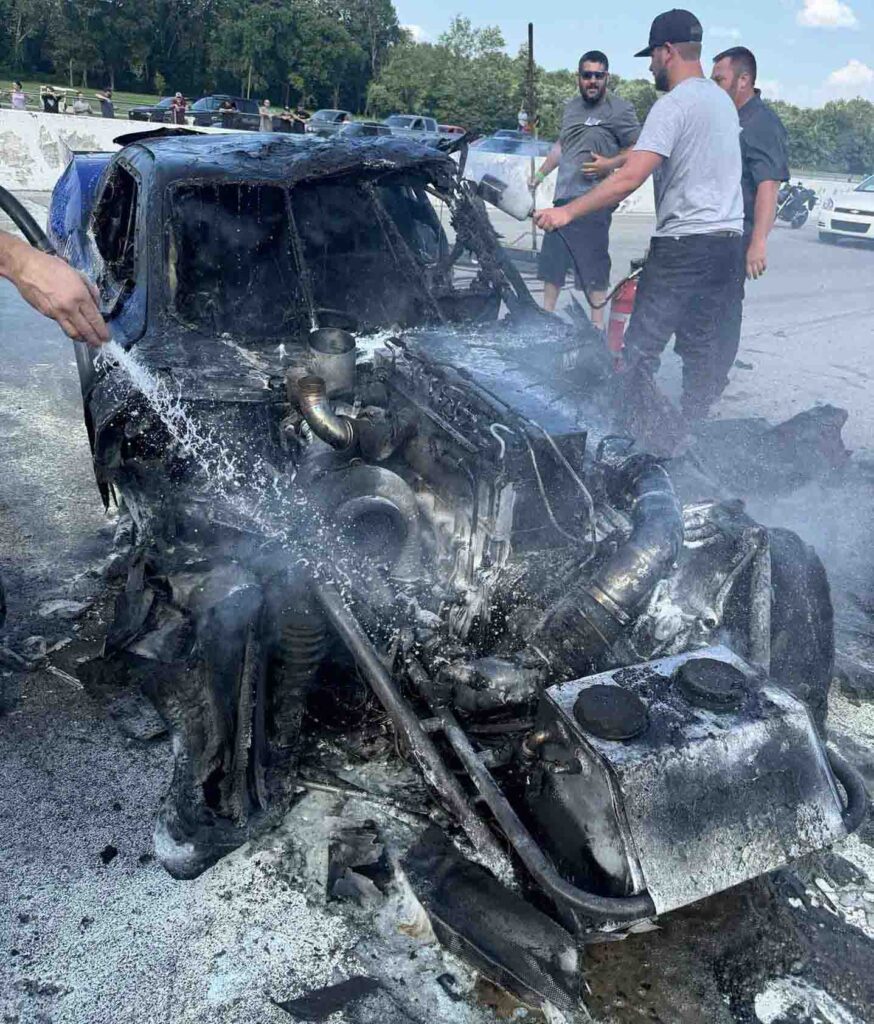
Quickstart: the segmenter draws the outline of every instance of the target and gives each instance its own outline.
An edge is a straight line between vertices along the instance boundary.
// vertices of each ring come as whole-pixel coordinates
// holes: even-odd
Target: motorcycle
[[[791,228],[797,229],[803,226],[806,222],[817,201],[817,196],[814,190],[804,187],[800,182],[793,185],[787,181],[781,187],[778,193],[776,218],[790,223]]]

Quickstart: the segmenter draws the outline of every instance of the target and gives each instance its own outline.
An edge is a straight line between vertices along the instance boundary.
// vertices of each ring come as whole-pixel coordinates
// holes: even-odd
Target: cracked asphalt
[[[0,660],[0,699],[12,705],[0,718],[0,1019],[11,1024],[145,1022],[278,1022],[293,1019],[276,1003],[356,973],[379,977],[389,1000],[373,1011],[349,1008],[329,1018],[333,1022],[437,1020],[468,1024],[545,1019],[482,987],[462,964],[436,947],[413,909],[396,894],[365,919],[321,897],[319,870],[298,837],[315,823],[365,816],[362,806],[335,796],[307,796],[285,824],[222,862],[194,883],[173,882],[153,861],[151,824],[172,764],[167,740],[126,737],[74,680],[75,661],[98,649],[114,521],[104,513],[92,476],[71,349],[56,327],[28,309],[6,282],[0,282],[0,568],[11,594],[4,652],[60,645],[36,671],[16,671],[14,660]],[[738,1024],[863,1024],[874,1016],[874,838],[870,823],[859,836],[823,855],[662,918],[657,930],[586,950],[582,1021]],[[874,454],[874,415],[870,400],[870,354],[874,340],[874,245],[821,246],[811,225],[796,233],[778,225],[771,244],[771,266],[764,280],[749,286],[740,361],[718,413],[783,419],[820,401],[843,406],[851,413],[843,435],[863,470]],[[817,545],[833,577],[841,650],[874,665],[871,583],[872,478],[861,470],[842,491],[820,487],[752,510],[766,522],[792,526]],[[828,718],[832,736],[874,784],[874,704],[835,688]],[[631,216],[613,221],[614,278],[645,246],[650,220]],[[38,614],[54,598],[87,604],[77,619]],[[677,361],[666,357],[662,383],[669,392],[678,385]],[[455,979],[460,997],[436,980],[448,972]]]

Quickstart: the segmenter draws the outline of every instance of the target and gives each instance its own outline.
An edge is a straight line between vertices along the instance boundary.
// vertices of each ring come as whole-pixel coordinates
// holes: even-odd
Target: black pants
[[[702,416],[723,391],[727,381],[725,358],[719,351],[723,322],[737,288],[737,271],[742,259],[741,235],[702,234],[677,237],[657,237],[652,240],[650,253],[640,279],[634,309],[625,337],[628,371],[655,375],[660,365],[660,357],[672,335],[676,338],[674,349],[683,361],[683,412],[692,417]]]
[[[724,388],[738,353],[742,326],[743,304],[745,297],[746,267],[746,252],[751,236],[745,233],[731,284],[726,311],[721,321],[716,351],[720,372],[726,380],[720,391]]]

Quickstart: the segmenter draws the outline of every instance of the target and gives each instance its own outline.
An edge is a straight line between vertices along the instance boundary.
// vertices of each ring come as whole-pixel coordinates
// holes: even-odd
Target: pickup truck
[[[420,142],[430,146],[436,146],[441,137],[436,119],[420,115],[412,115],[394,114],[385,119],[383,123],[389,127],[393,135]]]

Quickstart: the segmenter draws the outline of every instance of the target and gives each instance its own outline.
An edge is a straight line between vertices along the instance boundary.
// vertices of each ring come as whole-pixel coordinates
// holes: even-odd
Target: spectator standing
[[[112,97],[112,90],[109,88],[95,94],[96,98],[100,103],[101,109],[101,114],[103,118],[114,119],[114,105]]]
[[[181,92],[176,92],[170,106],[171,122],[178,125],[184,125],[186,121],[187,103]]]
[[[640,125],[632,104],[607,91],[609,65],[607,56],[602,51],[592,50],[581,56],[578,67],[578,95],[567,102],[563,113],[560,137],[535,175],[535,185],[543,181],[557,165],[558,173],[554,201],[556,208],[566,206],[593,189],[599,180],[624,164],[628,152],[640,134]],[[569,268],[575,274],[577,287],[584,290],[591,305],[591,320],[597,327],[603,327],[604,309],[596,307],[604,301],[608,289],[611,269],[609,238],[613,207],[597,210],[576,221],[560,235],[549,234],[544,238],[538,261],[538,278],[544,282],[544,309],[554,311]]]
[[[304,134],[306,130],[306,124],[311,116],[302,105],[298,104],[294,112],[291,127],[292,133],[299,134]]]
[[[259,107],[259,131],[273,132],[273,114],[269,99],[264,99]]]
[[[789,180],[787,132],[778,115],[761,100],[760,91],[756,88],[757,64],[754,54],[746,47],[733,47],[715,56],[711,78],[729,94],[738,111],[742,168],[741,182],[744,210],[742,257],[737,267],[729,308],[722,322],[717,356],[726,380],[739,349],[746,278],[758,279],[767,269],[767,240],[775,220],[778,194],[781,183]]]
[[[219,112],[221,120],[221,124],[223,128],[233,130],[236,126],[236,122],[238,110],[234,101],[226,98],[222,102],[219,107]]]
[[[90,116],[93,112],[91,107],[81,91],[78,91],[72,104],[72,111],[74,115],[85,116]],[[68,109],[65,98],[65,111]]]
[[[51,85],[40,87],[40,95],[44,113],[59,114],[61,94],[54,89]]]
[[[25,110],[27,105],[28,96],[23,90],[22,82],[16,80],[12,84],[12,88],[9,93],[11,104],[11,108],[15,110]]]
[[[742,245],[743,213],[738,115],[729,97],[704,75],[700,61],[703,33],[699,20],[691,12],[676,9],[657,16],[652,23],[648,46],[635,56],[649,56],[656,89],[664,94],[650,110],[636,145],[621,169],[567,206],[537,212],[534,219],[543,230],[561,229],[575,218],[616,205],[653,175],[657,226],[637,291],[635,306],[625,336],[627,372],[620,376],[627,403],[621,414],[627,418],[633,414],[634,395],[656,374],[662,353],[672,335],[683,362],[682,410],[690,420],[702,419],[721,392],[724,376],[716,360],[720,320],[726,315]]]
[[[277,131],[281,133],[291,133],[292,130],[293,114],[288,106],[284,106],[278,117]]]

